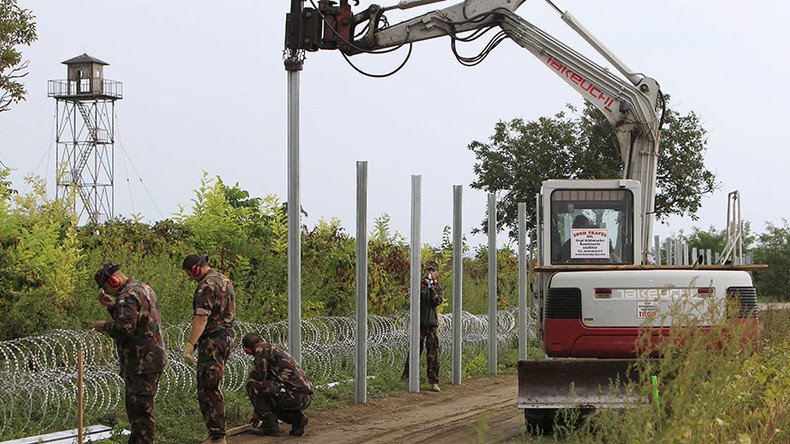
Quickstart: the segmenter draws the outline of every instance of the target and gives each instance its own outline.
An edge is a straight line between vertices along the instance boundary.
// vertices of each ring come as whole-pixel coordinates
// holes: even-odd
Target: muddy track
[[[424,392],[416,393],[400,392],[381,398],[372,399],[365,405],[355,404],[316,413],[307,412],[311,419],[302,438],[288,436],[280,438],[260,437],[247,434],[230,437],[228,443],[298,442],[327,444],[334,443],[383,443],[398,442],[421,443],[448,443],[487,442],[518,441],[525,431],[522,411],[516,407],[517,377],[515,373],[492,378],[465,381],[459,386],[444,385],[442,393]],[[286,434],[291,426],[280,424]]]

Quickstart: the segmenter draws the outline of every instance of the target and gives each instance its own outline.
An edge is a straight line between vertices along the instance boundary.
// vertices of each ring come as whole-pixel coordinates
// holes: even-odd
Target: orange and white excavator
[[[586,57],[513,12],[525,0],[469,0],[390,25],[385,17],[387,11],[425,5],[442,0],[404,0],[391,7],[373,5],[354,15],[347,0],[320,0],[317,5],[288,15],[286,48],[314,51],[321,49],[339,50],[346,56],[384,51],[427,39],[449,37],[458,60],[469,66],[480,62],[498,43],[508,38],[524,48],[603,113],[615,132],[624,169],[623,179],[589,180],[554,179],[545,181],[537,198],[537,282],[533,287],[538,336],[542,341],[546,359],[519,361],[519,407],[524,409],[527,421],[545,425],[558,408],[592,409],[624,406],[624,397],[613,396],[605,389],[615,379],[625,380],[630,365],[639,352],[636,345],[641,329],[648,328],[656,343],[672,326],[672,316],[655,316],[681,307],[691,316],[712,310],[723,317],[728,297],[739,300],[741,322],[756,325],[756,293],[747,267],[727,265],[659,266],[652,263],[652,242],[658,156],[664,104],[657,80],[630,69],[568,12],[560,9],[550,0],[545,0],[560,14],[562,19],[614,67],[620,76]],[[491,29],[499,30],[478,57],[464,58],[455,52],[455,42],[473,40]]]

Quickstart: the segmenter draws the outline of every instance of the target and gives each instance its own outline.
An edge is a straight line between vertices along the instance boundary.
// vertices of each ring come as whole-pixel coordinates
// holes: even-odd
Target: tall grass
[[[555,437],[569,442],[634,443],[654,442],[659,443],[790,443],[790,325],[790,311],[765,313],[761,320],[763,334],[758,340],[752,340],[754,332],[732,316],[703,335],[698,331],[699,319],[676,319],[686,327],[676,328],[661,343],[662,359],[651,358],[648,347],[635,363],[641,377],[630,388],[639,395],[636,402],[623,411],[602,411],[592,416],[579,428],[556,426]],[[654,397],[651,379],[655,374],[658,384],[658,399]]]

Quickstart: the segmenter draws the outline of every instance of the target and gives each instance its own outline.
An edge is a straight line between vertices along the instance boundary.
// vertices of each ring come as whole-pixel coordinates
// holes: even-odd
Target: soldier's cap
[[[182,265],[183,270],[191,270],[193,266],[201,266],[207,263],[208,259],[208,255],[189,254],[184,258]]]
[[[99,270],[95,274],[94,278],[99,288],[103,287],[109,277],[113,275],[114,273],[120,269],[120,265],[112,263],[108,261],[103,264]]]
[[[248,350],[253,351],[260,342],[265,342],[265,340],[260,334],[256,333],[250,333],[245,335],[242,341],[242,345],[246,352]]]
[[[439,270],[438,264],[436,261],[430,260],[432,261],[427,261],[425,267],[427,268],[425,269],[435,270]]]

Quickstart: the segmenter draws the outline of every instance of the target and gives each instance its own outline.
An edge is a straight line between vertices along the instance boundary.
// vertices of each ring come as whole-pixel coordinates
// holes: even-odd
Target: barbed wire
[[[111,338],[93,331],[56,330],[43,335],[0,342],[0,438],[6,433],[39,432],[72,426],[76,420],[77,408],[78,349],[83,351],[84,411],[86,415],[100,415],[114,410],[124,403],[124,382],[119,373],[117,352]],[[314,317],[302,321],[302,366],[316,385],[353,378],[355,366],[355,319],[351,317],[333,317]],[[402,365],[408,352],[409,313],[389,317],[368,316],[368,374],[373,375]],[[196,390],[196,367],[184,362],[182,354],[191,324],[164,325],[164,337],[168,349],[169,367],[161,376],[157,398],[163,399],[178,393],[194,394]],[[464,350],[468,353],[481,353],[488,348],[488,316],[462,312],[462,333]],[[222,386],[223,390],[243,390],[253,360],[235,345],[226,364]],[[238,339],[253,331],[287,350],[287,321],[268,324],[236,322],[234,326],[235,335]],[[497,313],[497,347],[511,346],[517,332],[517,311],[503,310]],[[442,314],[439,318],[440,345],[447,351],[452,343],[452,315]]]

